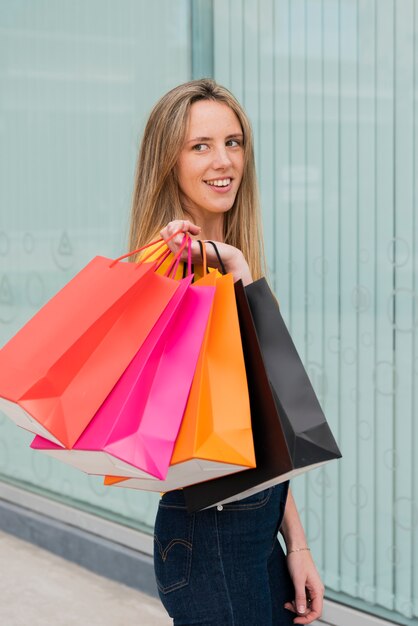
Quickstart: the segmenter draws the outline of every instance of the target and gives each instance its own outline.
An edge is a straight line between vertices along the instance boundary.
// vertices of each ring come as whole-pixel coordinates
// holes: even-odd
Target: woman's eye
[[[202,144],[197,144],[193,146],[193,150],[199,152],[201,152],[207,149],[208,148],[207,144],[206,144],[200,143]]]
[[[240,141],[237,139],[231,139],[229,140],[228,140],[226,145],[230,147],[237,147],[242,145],[241,141]]]

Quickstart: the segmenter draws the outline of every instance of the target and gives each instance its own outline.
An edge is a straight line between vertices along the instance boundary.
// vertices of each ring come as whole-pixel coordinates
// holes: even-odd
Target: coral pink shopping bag
[[[36,437],[31,446],[87,472],[99,474],[112,473],[127,476],[165,478],[187,400],[210,313],[215,291],[214,287],[194,287],[190,277],[180,281],[179,289],[129,366],[82,435],[71,450],[65,450],[40,437]]]

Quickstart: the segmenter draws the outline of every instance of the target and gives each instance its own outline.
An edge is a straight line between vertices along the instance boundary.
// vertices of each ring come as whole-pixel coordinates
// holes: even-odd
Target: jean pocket
[[[156,520],[154,538],[154,567],[158,589],[164,594],[180,589],[189,583],[192,560],[194,524],[195,516],[188,514],[186,510],[174,507],[166,507],[160,506]]]

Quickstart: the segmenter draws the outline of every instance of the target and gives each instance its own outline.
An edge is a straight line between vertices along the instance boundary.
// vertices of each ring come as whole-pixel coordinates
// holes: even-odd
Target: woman
[[[176,626],[196,625],[217,626],[275,626],[289,624],[309,624],[321,615],[323,587],[311,556],[292,495],[285,483],[245,499],[190,515],[186,510],[181,489],[167,493],[161,499],[155,527],[155,571],[161,599]],[[145,130],[138,162],[132,212],[130,239],[131,249],[139,248],[160,233],[174,254],[178,251],[183,238],[182,233],[168,241],[175,231],[188,232],[192,237],[215,242],[228,272],[245,284],[261,277],[265,268],[251,128],[246,115],[231,93],[211,80],[203,79],[189,82],[170,91],[154,107]],[[219,264],[214,249],[207,245],[208,264],[215,267]],[[198,262],[201,254],[198,242],[192,244],[193,261]],[[286,558],[277,539],[279,529],[286,544]]]

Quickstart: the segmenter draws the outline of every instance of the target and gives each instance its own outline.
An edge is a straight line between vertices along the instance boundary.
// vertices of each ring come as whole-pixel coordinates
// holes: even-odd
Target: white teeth
[[[231,179],[229,178],[227,179],[221,179],[209,181],[204,181],[208,184],[214,186],[223,187],[227,186],[231,183]]]

